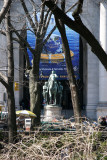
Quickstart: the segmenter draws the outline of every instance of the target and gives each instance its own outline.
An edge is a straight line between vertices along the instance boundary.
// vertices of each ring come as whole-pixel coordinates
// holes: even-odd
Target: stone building
[[[82,66],[82,79],[83,85],[82,90],[83,98],[82,105],[85,107],[86,111],[87,117],[95,119],[99,117],[101,115],[107,115],[107,72],[99,61],[97,57],[92,53],[91,48],[87,43],[81,36],[81,41],[80,45],[81,51],[82,54],[83,52],[83,57],[81,61],[83,65]],[[104,50],[107,52],[107,1],[105,0],[85,0],[84,3],[83,7],[83,11],[81,15],[81,18],[83,22],[87,27],[94,35],[96,38],[100,43]],[[27,90],[25,86],[25,90],[24,88],[24,56],[19,44],[18,43],[14,43],[14,49],[15,71],[15,77],[14,81],[16,86],[15,91],[15,98],[16,108],[19,109],[20,107],[20,102],[23,98],[24,95]],[[16,29],[21,29],[22,26],[23,28],[24,22],[23,17],[25,16],[19,0],[16,1],[12,3],[11,12],[12,17],[14,20],[14,24]],[[6,41],[5,36],[4,36],[0,34],[0,71],[4,73],[5,74],[7,74],[7,64]],[[0,105],[7,106],[6,91],[6,90],[2,84],[0,82]],[[66,9],[68,8],[78,0],[69,1],[71,0],[66,0]],[[32,8],[29,2],[28,2],[27,6],[31,12]],[[4,1],[0,1],[0,7],[2,7],[2,2]],[[3,23],[2,23],[0,28],[4,28]],[[39,1],[35,0],[38,4],[39,6]]]

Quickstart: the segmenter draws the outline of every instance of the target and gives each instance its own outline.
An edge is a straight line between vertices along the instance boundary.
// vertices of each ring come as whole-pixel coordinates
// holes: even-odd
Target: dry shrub
[[[29,135],[21,134],[21,139],[18,143],[14,144],[6,144],[2,142],[3,146],[5,147],[1,150],[0,159],[1,160],[101,160],[99,159],[105,160],[107,159],[106,136],[104,139],[104,134],[106,135],[106,131],[101,132],[101,130],[99,133],[98,127],[94,126],[94,124],[88,121],[86,122],[81,124],[78,130],[61,131],[49,131],[49,128],[53,128],[54,124],[56,127],[56,123],[48,125],[47,130],[44,131],[41,129],[46,127],[44,126],[38,127],[36,131],[35,132],[31,132]],[[71,128],[72,124],[71,118],[70,120],[62,120],[62,124],[64,124],[66,128],[67,124],[69,127],[67,128]],[[57,123],[57,129],[58,127],[58,121]],[[59,126],[60,128],[61,126],[61,122]],[[103,139],[100,138],[103,137]]]

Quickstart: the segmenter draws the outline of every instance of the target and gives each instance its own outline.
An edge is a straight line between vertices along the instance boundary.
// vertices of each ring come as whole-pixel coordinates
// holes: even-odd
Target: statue
[[[44,82],[46,83],[43,85],[43,97],[45,101],[46,105],[48,102],[48,82]]]
[[[52,104],[57,105],[57,104],[61,106],[62,95],[63,87],[59,81],[57,84],[56,78],[58,78],[57,73],[56,75],[55,71],[52,70],[52,72],[49,77],[48,82],[45,82],[44,86],[43,84],[43,97],[44,99],[46,104],[50,104],[48,103]]]
[[[45,122],[49,121],[49,122],[54,120],[55,118],[59,119],[61,116],[61,112],[62,108],[61,105],[62,95],[63,87],[60,82],[59,82],[55,79],[58,77],[56,73],[54,73],[56,72],[52,70],[52,71],[47,82],[45,82],[45,84],[43,86],[43,95],[45,102],[44,112],[44,116],[43,121],[47,121]]]
[[[52,70],[52,72],[49,77],[48,82],[49,82],[54,80],[55,82],[56,78],[58,78],[58,77],[54,70]]]
[[[50,104],[56,104],[57,103],[56,98],[58,85],[56,79],[58,77],[56,73],[55,75],[55,71],[52,70],[52,72],[50,76],[49,77],[48,82],[49,96],[50,100]]]

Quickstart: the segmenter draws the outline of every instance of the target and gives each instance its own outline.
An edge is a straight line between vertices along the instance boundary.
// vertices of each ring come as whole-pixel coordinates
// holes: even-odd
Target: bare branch
[[[0,29],[0,33],[4,35],[5,36],[6,36],[6,32]],[[19,43],[20,43],[18,39],[14,37],[12,37],[13,40],[18,42]]]
[[[4,19],[7,12],[11,4],[12,0],[4,0],[4,4],[0,12],[0,24],[3,19]]]
[[[8,87],[8,80],[6,76],[1,72],[0,73],[0,81],[7,89]]]
[[[30,60],[29,60],[29,56],[27,51],[27,49],[25,45],[22,41],[19,42],[24,52],[25,55],[25,59],[26,59],[26,68],[29,70],[29,69],[31,69],[31,66],[30,66]],[[24,24],[20,36],[23,37],[24,39],[26,39],[27,42],[27,37],[26,37],[26,30],[25,29],[26,24]],[[20,42],[21,42],[21,43]]]
[[[36,6],[34,1],[32,0],[30,0],[32,4],[34,12],[34,20],[36,25],[36,29],[38,27],[38,23],[36,11]]]
[[[24,0],[20,0],[24,10],[26,14],[28,20],[31,26],[35,33],[36,35],[36,28],[34,23],[30,15],[25,3]]]
[[[55,25],[46,38],[43,43],[44,46],[52,34],[55,30],[56,29],[56,25]]]
[[[14,62],[13,58],[14,60],[13,56],[14,58],[13,53],[13,48],[12,35],[13,33],[10,26],[11,26],[10,21],[10,10],[9,10],[6,15],[5,21],[6,27],[6,32],[7,44],[7,48],[8,62],[8,82],[9,86],[10,86],[14,85],[11,83],[12,79],[14,79]]]
[[[43,4],[41,8],[41,9],[40,13],[41,11],[40,17],[40,21],[38,26],[37,33],[39,33],[40,34],[43,23],[44,17],[44,13],[45,5]]]
[[[15,33],[21,42],[25,44],[32,53],[33,55],[34,51],[31,47],[29,43],[17,32],[15,28],[11,25],[12,28]]]
[[[49,15],[47,18],[47,22],[45,22],[45,23],[42,27],[42,31],[43,37],[44,37],[47,31],[47,29],[49,25],[52,13],[51,11]]]
[[[45,5],[42,5],[41,9],[40,20],[40,24],[43,24],[44,14]]]
[[[66,12],[67,13],[68,12],[75,7],[78,3],[77,1],[76,3],[71,6]]]
[[[22,42],[23,41],[18,40],[17,38],[13,37],[13,40],[19,43],[22,48],[24,51],[25,56],[26,60],[26,68],[29,70],[31,68],[28,54],[27,50]]]
[[[76,21],[77,20],[80,19],[79,14],[82,13],[83,0],[78,0],[78,5],[76,9],[75,10],[72,15]]]
[[[43,26],[45,23],[46,25],[47,18],[50,11],[50,10],[49,8],[44,18]]]
[[[49,24],[52,14],[52,12],[50,12],[47,22],[45,26],[46,30],[47,30]]]
[[[23,43],[22,44],[22,40],[21,42],[18,38],[12,37],[12,41],[13,40],[19,43],[22,48],[23,48],[26,59],[26,67],[28,70],[31,66],[30,65],[28,53]],[[0,33],[4,35],[5,36],[6,36],[6,32],[2,30],[0,30]]]
[[[25,56],[26,60],[26,68],[29,70],[31,68],[28,54],[27,50],[22,42],[23,41],[18,40],[17,38],[13,37],[12,39],[20,44],[20,45],[24,51]]]

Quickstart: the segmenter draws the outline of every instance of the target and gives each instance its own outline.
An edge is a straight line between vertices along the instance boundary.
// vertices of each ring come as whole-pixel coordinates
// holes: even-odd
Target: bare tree
[[[12,143],[16,137],[16,130],[17,132],[16,124],[16,120],[15,105],[14,90],[14,84],[13,86],[14,82],[14,61],[13,48],[12,33],[10,25],[10,13],[8,12],[6,16],[6,30],[7,44],[8,60],[8,86],[9,86],[7,90],[8,98],[8,119],[9,135],[9,142],[11,142]]]
[[[6,13],[7,13],[12,1],[13,0],[4,0],[4,3],[2,8],[0,12],[0,24],[1,22],[5,17]]]
[[[14,60],[13,49],[12,32],[10,24],[10,11],[8,11],[6,15],[5,21],[6,27],[6,32],[3,32],[7,39],[7,47],[8,63],[8,77],[6,76],[2,73],[0,73],[0,82],[5,86],[7,90],[8,100],[8,120],[9,136],[9,142],[12,143],[13,143],[16,138],[17,133],[16,120],[15,105],[14,90],[13,86],[14,82]]]
[[[26,16],[31,28],[27,28],[30,30],[34,33],[36,40],[34,49],[27,41],[27,40],[22,37],[16,29],[11,25],[11,26],[13,29],[13,30],[17,36],[19,40],[17,40],[24,49],[25,47],[23,46],[25,46],[29,49],[32,54],[33,58],[32,63],[32,67],[30,66],[28,53],[27,52],[25,48],[26,65],[27,63],[26,68],[29,73],[29,82],[30,100],[30,110],[37,115],[37,118],[35,119],[33,119],[33,123],[31,124],[35,125],[40,123],[40,110],[41,112],[40,105],[41,107],[40,100],[40,90],[39,73],[39,69],[40,57],[43,49],[43,45],[45,44],[52,33],[55,29],[55,26],[54,28],[47,37],[45,40],[45,38],[48,26],[51,18],[52,12],[48,9],[45,8],[45,5],[42,5],[40,8],[40,16],[39,21],[37,18],[36,5],[33,0],[31,0],[33,7],[34,10],[32,11],[34,12],[33,17],[34,15],[33,19],[28,10],[26,4],[24,0],[20,0],[23,8],[25,12]]]
[[[80,106],[79,101],[78,90],[76,84],[76,79],[75,79],[73,67],[71,59],[69,46],[66,34],[65,27],[62,21],[63,20],[58,19],[57,16],[55,16],[56,24],[59,31],[61,35],[63,47],[64,53],[65,53],[66,65],[68,76],[69,84],[70,86],[71,96],[73,107],[74,112],[75,122],[79,122],[81,114],[80,111]],[[65,10],[65,0],[62,0],[61,3],[61,7],[64,12]]]

